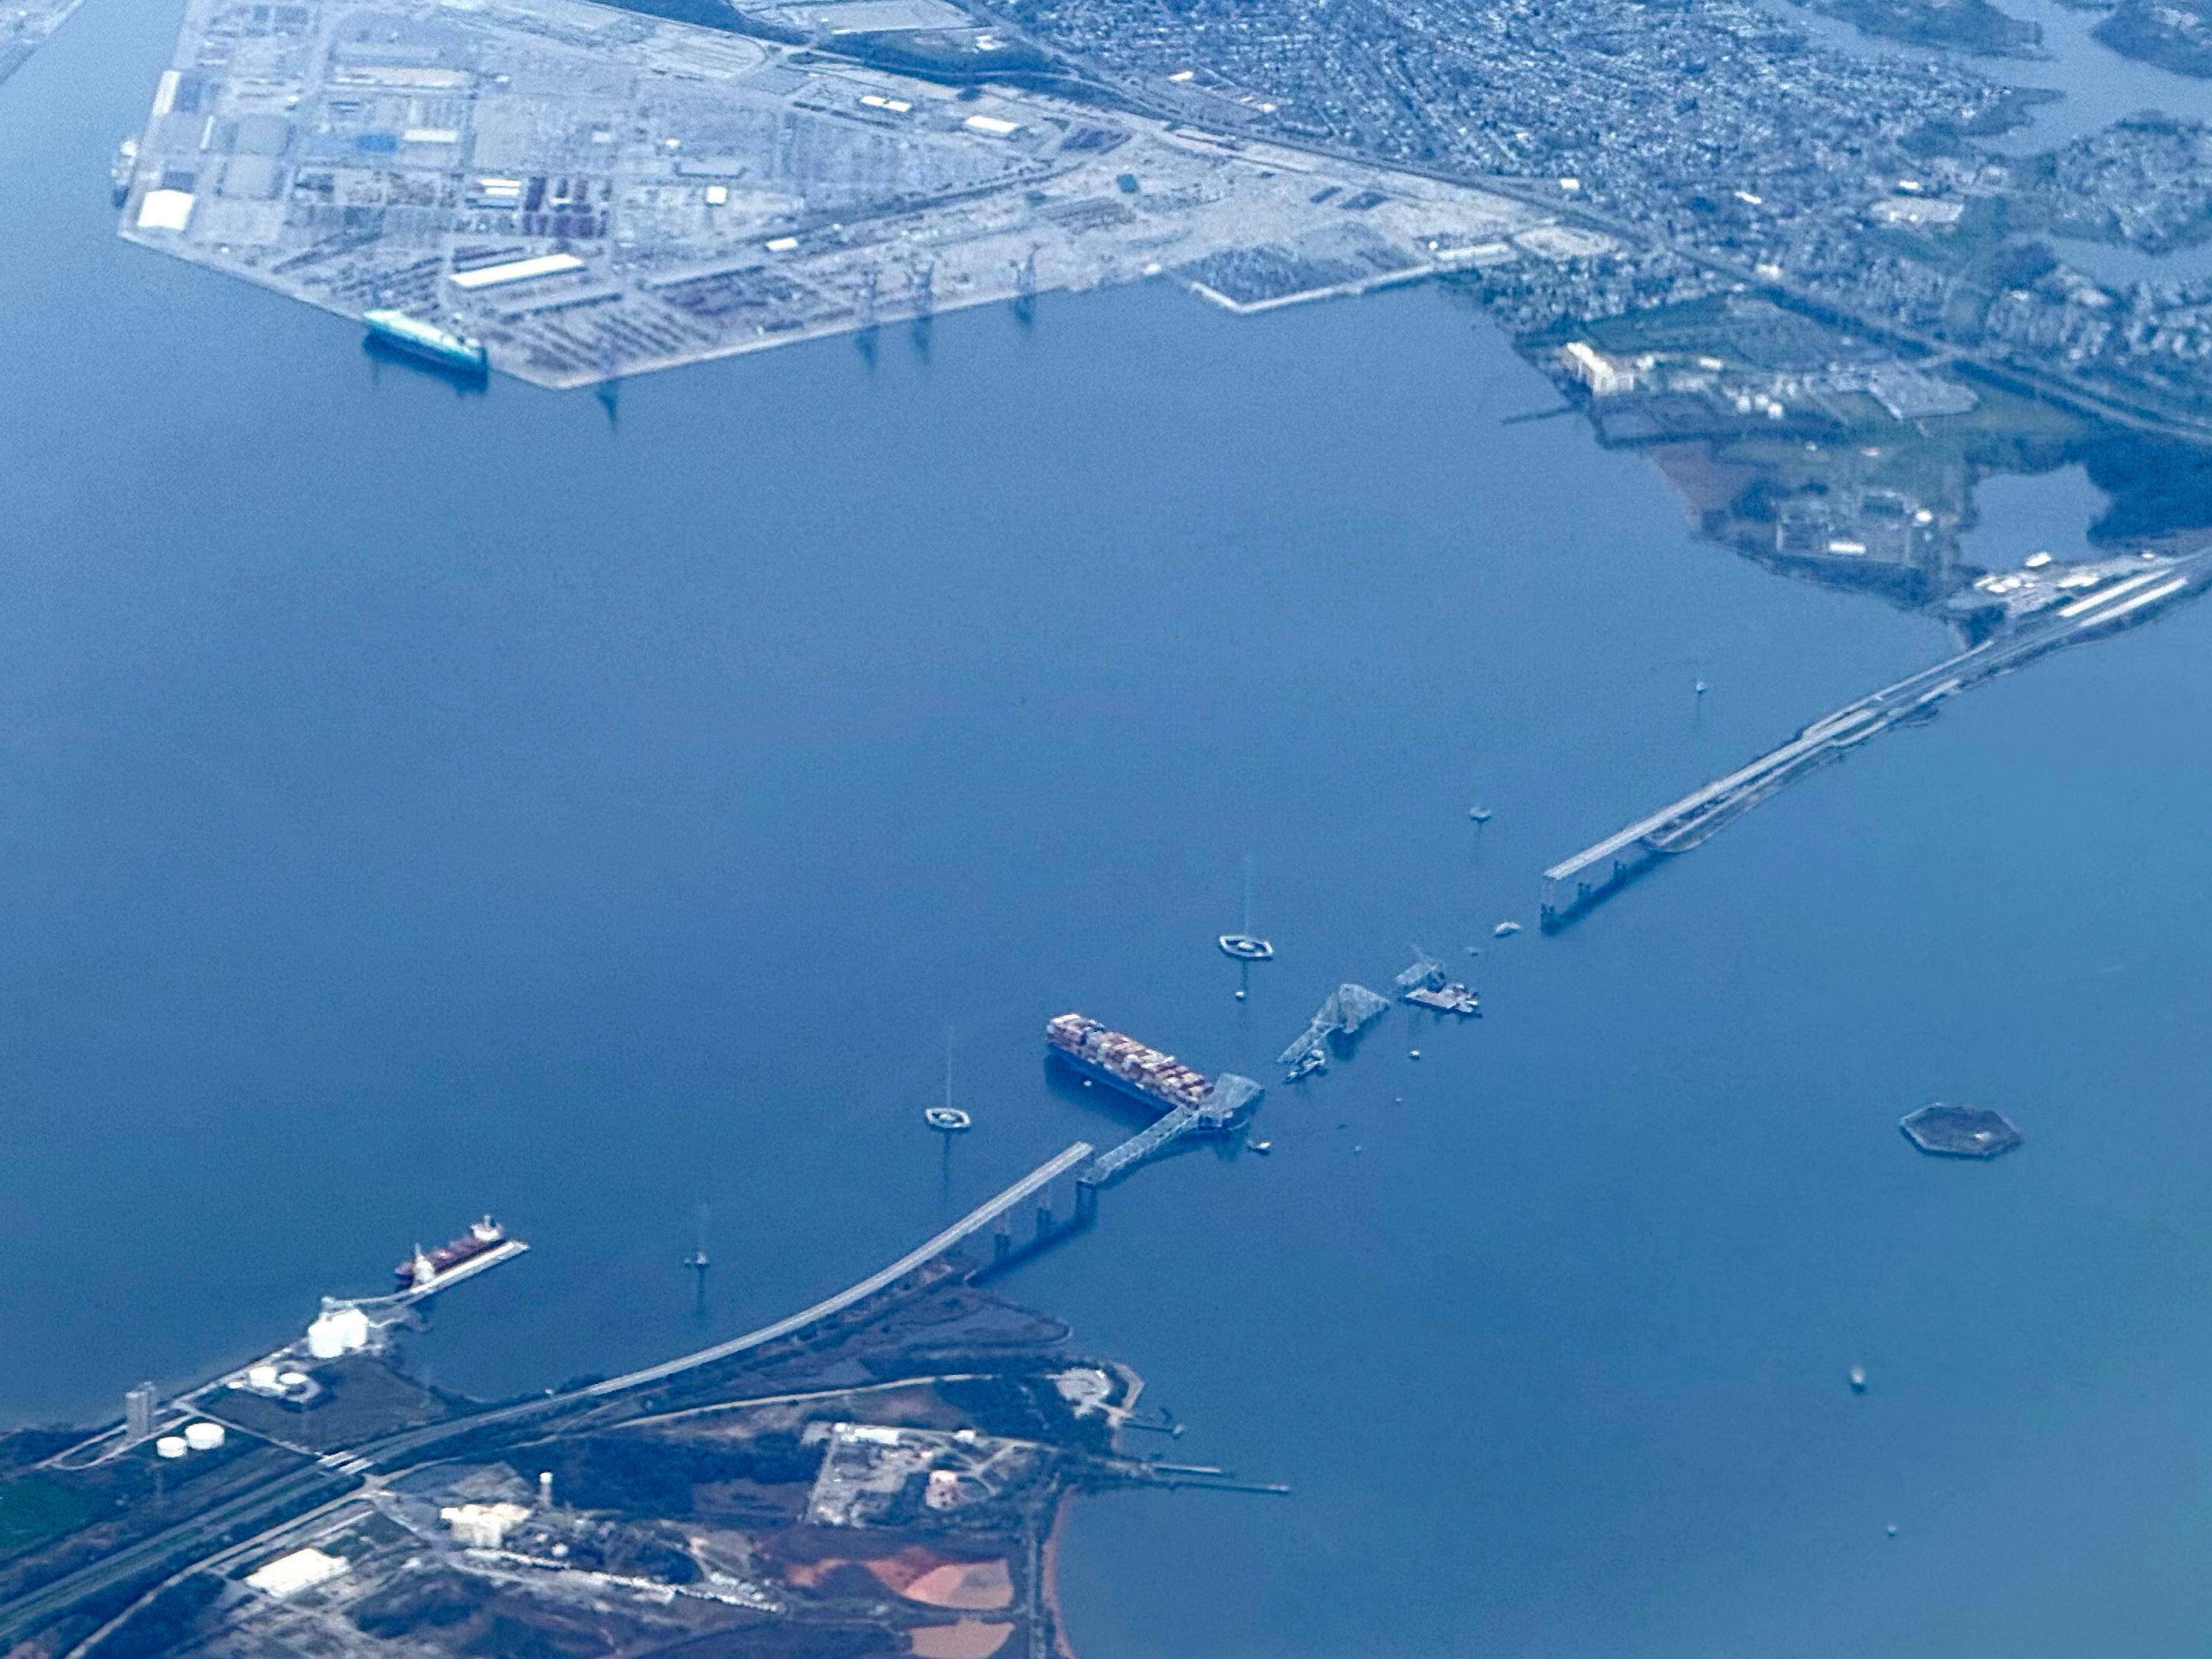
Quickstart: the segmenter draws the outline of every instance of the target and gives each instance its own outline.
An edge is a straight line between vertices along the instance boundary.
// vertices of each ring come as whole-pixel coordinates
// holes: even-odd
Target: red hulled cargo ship
[[[395,1273],[398,1289],[403,1291],[424,1290],[449,1277],[483,1255],[500,1249],[507,1241],[504,1230],[486,1215],[465,1233],[427,1253],[418,1245],[411,1257],[398,1265]]]

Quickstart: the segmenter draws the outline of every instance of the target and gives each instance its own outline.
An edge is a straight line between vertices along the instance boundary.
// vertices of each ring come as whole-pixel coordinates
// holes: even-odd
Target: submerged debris
[[[1401,993],[1421,989],[1437,990],[1446,981],[1447,975],[1443,963],[1416,945],[1412,947],[1414,954],[1414,963],[1395,976],[1395,983]]]

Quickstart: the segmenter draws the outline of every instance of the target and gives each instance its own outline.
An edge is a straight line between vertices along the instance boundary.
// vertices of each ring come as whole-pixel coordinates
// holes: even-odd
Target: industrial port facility
[[[990,80],[992,36],[962,33],[976,82],[964,88],[871,67],[815,45],[804,48],[567,0],[515,7],[448,0],[393,0],[370,11],[324,0],[247,7],[189,0],[173,65],[161,76],[136,152],[118,162],[123,236],[368,324],[383,343],[450,373],[494,369],[547,386],[568,386],[991,302],[1163,276],[1237,311],[1419,279],[1433,272],[1544,254],[1547,216],[1499,195],[1067,101]],[[926,0],[882,0],[866,8],[877,33],[905,40],[949,9]]]

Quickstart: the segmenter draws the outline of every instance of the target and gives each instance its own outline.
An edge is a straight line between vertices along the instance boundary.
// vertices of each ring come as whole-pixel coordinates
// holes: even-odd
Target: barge
[[[1419,986],[1403,994],[1403,1001],[1464,1018],[1479,1017],[1480,1011],[1479,994],[1463,982],[1448,981],[1438,986]]]

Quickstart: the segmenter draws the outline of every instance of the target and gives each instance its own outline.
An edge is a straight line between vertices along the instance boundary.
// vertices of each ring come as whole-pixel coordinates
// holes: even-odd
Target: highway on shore
[[[1091,1158],[1095,1148],[1079,1140],[888,1266],[799,1311],[736,1338],[622,1376],[381,1437],[349,1450],[336,1451],[137,1542],[0,1607],[0,1648],[21,1639],[87,1598],[161,1568],[172,1577],[203,1560],[240,1548],[245,1540],[225,1538],[241,1522],[265,1519],[264,1531],[290,1524],[298,1516],[276,1514],[319,1491],[336,1498],[360,1484],[360,1476],[379,1463],[432,1447],[442,1441],[642,1387],[749,1352],[836,1316],[944,1255]]]
[[[92,1564],[0,1607],[0,1648],[22,1638],[82,1601],[144,1574],[167,1567],[173,1572],[187,1565],[191,1551],[205,1556],[231,1547],[222,1541],[224,1533],[240,1523],[262,1520],[265,1525],[283,1523],[295,1517],[289,1514],[275,1521],[276,1512],[321,1491],[330,1497],[339,1496],[359,1482],[327,1468],[314,1466],[291,1471],[161,1532],[118,1550]]]

